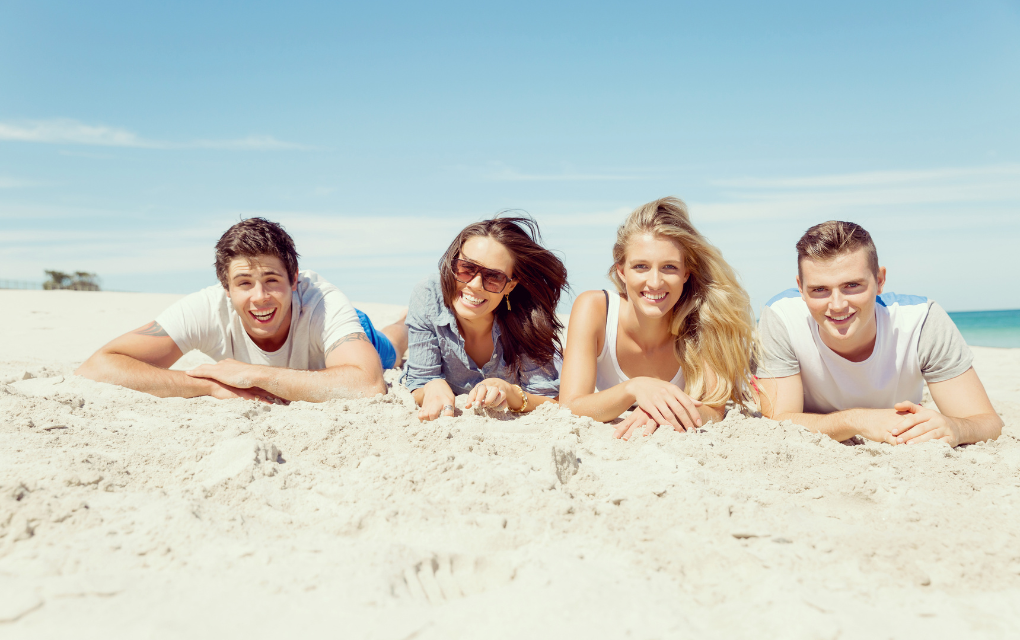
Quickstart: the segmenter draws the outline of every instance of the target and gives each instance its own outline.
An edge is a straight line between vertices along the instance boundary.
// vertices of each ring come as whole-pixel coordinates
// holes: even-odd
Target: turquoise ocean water
[[[1020,348],[1020,310],[1001,310],[997,311],[950,312],[949,315],[957,326],[968,344],[972,346],[979,346],[1009,348]]]

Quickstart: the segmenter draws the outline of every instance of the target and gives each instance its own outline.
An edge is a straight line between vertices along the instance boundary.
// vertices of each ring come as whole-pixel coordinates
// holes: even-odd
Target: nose
[[[473,287],[473,288],[484,289],[482,275],[480,272],[475,274],[475,275],[467,284]]]
[[[830,296],[829,303],[829,309],[835,311],[843,310],[847,305],[847,301],[843,295],[839,290],[834,288]]]
[[[655,289],[659,287],[663,282],[663,277],[660,271],[654,268],[649,275],[648,284],[651,288]]]
[[[252,300],[257,302],[266,300],[270,297],[268,291],[261,282],[256,282],[252,290]]]

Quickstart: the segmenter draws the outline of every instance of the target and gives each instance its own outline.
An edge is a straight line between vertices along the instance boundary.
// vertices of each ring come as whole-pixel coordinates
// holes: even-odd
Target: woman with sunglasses
[[[417,284],[411,298],[406,323],[408,330],[408,355],[401,382],[409,389],[420,408],[418,418],[423,421],[454,415],[455,396],[468,393],[466,407],[504,408],[514,412],[528,412],[558,396],[559,377],[556,362],[562,349],[557,333],[563,328],[555,313],[562,290],[566,287],[566,270],[559,258],[539,244],[541,239],[537,224],[528,217],[498,217],[469,225],[457,235],[439,262],[439,273]]]
[[[685,203],[675,198],[664,198],[637,208],[618,229],[609,276],[616,288],[612,291],[587,291],[576,298],[571,314],[562,374],[561,403],[576,414],[608,423],[633,407],[634,411],[616,427],[615,437],[627,438],[640,428],[647,435],[668,424],[678,431],[688,431],[723,417],[726,402],[751,400],[750,358],[755,347],[755,321],[749,298],[723,257],[691,224]]]

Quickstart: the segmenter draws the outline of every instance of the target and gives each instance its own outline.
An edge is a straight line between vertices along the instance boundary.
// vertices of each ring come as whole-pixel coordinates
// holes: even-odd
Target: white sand
[[[418,424],[409,394],[400,390],[376,399],[272,407],[239,401],[161,399],[71,376],[73,368],[104,342],[151,319],[177,296],[101,293],[0,291],[0,336],[0,638],[348,637],[362,638],[757,638],[1018,637],[1020,622],[1020,350],[975,349],[977,367],[1008,427],[998,442],[954,449],[941,444],[845,446],[794,426],[732,414],[696,434],[659,433],[630,443],[611,440],[611,429],[549,405],[524,417],[465,416]],[[379,323],[393,318],[394,306],[362,306]]]

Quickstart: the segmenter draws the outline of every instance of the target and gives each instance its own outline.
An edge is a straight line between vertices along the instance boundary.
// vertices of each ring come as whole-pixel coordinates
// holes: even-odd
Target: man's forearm
[[[209,395],[210,385],[208,380],[190,377],[183,372],[159,368],[125,355],[113,353],[96,353],[76,370],[75,374],[97,381],[116,385],[147,393],[159,397],[183,397],[188,398]]]
[[[331,399],[357,397],[370,397],[381,393],[385,394],[387,389],[384,381],[361,368],[354,365],[340,365],[319,371],[308,371],[262,366],[254,366],[257,372],[252,385],[263,389],[280,398],[292,401],[323,402]]]
[[[858,435],[863,435],[867,421],[888,419],[888,414],[893,410],[875,409],[851,409],[828,414],[798,413],[779,413],[772,418],[778,421],[787,420],[805,427],[811,431],[824,434],[838,441],[844,441]]]
[[[959,444],[970,444],[998,438],[1004,425],[999,414],[981,414],[964,418],[945,417],[956,424],[960,437]]]

